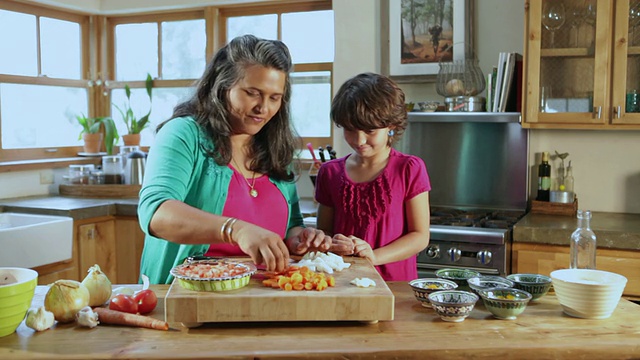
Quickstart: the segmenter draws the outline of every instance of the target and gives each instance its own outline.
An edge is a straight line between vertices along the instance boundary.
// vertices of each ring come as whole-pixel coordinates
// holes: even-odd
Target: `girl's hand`
[[[310,251],[316,251],[325,252],[329,250],[332,242],[331,237],[327,236],[323,231],[315,228],[307,227],[302,230],[299,234],[289,239],[289,248],[292,254],[298,255],[302,255]]]
[[[355,243],[351,238],[346,236],[342,234],[337,234],[333,237],[331,246],[329,251],[338,255],[353,255],[354,251]]]
[[[376,264],[375,260],[375,255],[372,248],[371,248],[370,244],[365,241],[354,236],[350,236],[355,245],[354,250],[354,254],[359,257],[363,257],[368,259],[372,264]]]
[[[286,245],[280,236],[273,232],[253,224],[242,221],[238,221],[234,226],[233,235],[233,239],[244,253],[250,256],[255,264],[264,264],[267,271],[273,271],[280,272],[285,270],[289,265],[289,252]]]

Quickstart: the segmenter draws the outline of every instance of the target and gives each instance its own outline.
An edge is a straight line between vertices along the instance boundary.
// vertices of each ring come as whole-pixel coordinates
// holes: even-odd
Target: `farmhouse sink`
[[[0,266],[7,267],[20,267],[31,268],[58,262],[72,258],[73,221],[71,217],[13,213],[0,213]]]

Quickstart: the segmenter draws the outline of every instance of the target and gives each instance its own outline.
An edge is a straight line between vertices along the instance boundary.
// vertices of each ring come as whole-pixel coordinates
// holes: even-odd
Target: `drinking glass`
[[[553,1],[546,1],[543,12],[542,23],[545,27],[550,33],[550,47],[553,48],[555,47],[555,42],[554,38],[555,32],[563,26],[565,22],[565,9],[564,4]]]
[[[579,47],[580,42],[579,41],[579,37],[580,27],[584,19],[584,8],[578,5],[577,5],[571,9],[571,28],[570,32],[571,36],[571,47]]]
[[[630,4],[629,19],[629,40],[628,42],[630,46],[636,45],[636,28],[640,20],[640,4],[638,1],[634,1]]]
[[[584,12],[584,21],[590,28],[587,34],[587,41],[586,46],[590,47],[594,41],[595,37],[595,27],[597,15],[597,7],[593,0],[588,0]]]

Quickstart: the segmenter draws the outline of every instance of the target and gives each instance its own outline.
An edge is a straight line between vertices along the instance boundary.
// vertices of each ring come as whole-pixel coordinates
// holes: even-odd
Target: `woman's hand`
[[[299,234],[289,239],[288,240],[290,250],[292,254],[298,255],[302,255],[310,251],[316,251],[325,252],[330,249],[332,241],[331,237],[327,236],[323,231],[315,228],[307,227],[302,230]]]
[[[351,237],[348,237],[342,234],[337,234],[333,237],[331,246],[329,251],[338,255],[353,255],[354,253],[355,244]]]
[[[372,248],[371,248],[370,244],[365,241],[354,236],[350,236],[351,240],[353,241],[355,245],[354,250],[354,254],[359,257],[363,257],[368,259],[373,265],[376,265],[376,260],[375,255]]]
[[[267,271],[274,271],[278,272],[283,271],[289,266],[289,252],[285,243],[279,235],[271,231],[247,222],[239,221],[234,226],[233,235],[233,239],[244,253],[250,256],[255,264],[264,264]]]

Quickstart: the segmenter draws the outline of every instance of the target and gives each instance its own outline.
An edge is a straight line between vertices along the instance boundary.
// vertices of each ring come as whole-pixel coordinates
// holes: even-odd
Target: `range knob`
[[[456,262],[460,260],[461,256],[461,250],[458,249],[454,247],[453,247],[449,249],[448,252],[449,257],[452,262]]]
[[[440,257],[440,250],[438,245],[429,245],[426,251],[426,255],[430,258],[434,259]]]
[[[490,264],[492,259],[492,255],[491,251],[486,250],[482,250],[477,253],[477,261],[481,264],[485,265]]]

